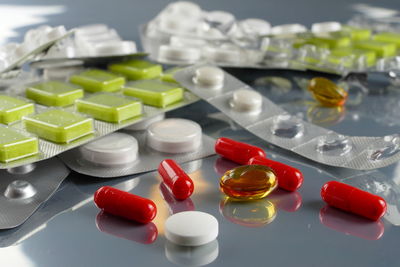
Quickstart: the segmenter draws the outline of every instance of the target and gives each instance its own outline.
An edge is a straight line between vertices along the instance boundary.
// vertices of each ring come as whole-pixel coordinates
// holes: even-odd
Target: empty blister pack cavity
[[[16,169],[12,168],[5,170],[0,170],[0,175],[2,179],[0,186],[0,211],[2,215],[0,218],[0,229],[8,229],[18,226],[27,220],[41,204],[48,200],[57,189],[61,183],[68,175],[70,171],[58,158],[53,158],[48,160],[35,163],[34,165],[28,165],[26,169],[22,166]]]
[[[200,126],[195,122],[183,119],[166,119],[154,123],[145,131],[130,131],[126,130],[108,135],[78,148],[66,152],[58,156],[64,161],[64,163],[75,171],[86,175],[104,178],[108,178],[135,174],[148,171],[155,170],[163,159],[170,158],[180,163],[203,158],[214,154],[214,139],[202,133]]]
[[[287,149],[312,160],[329,165],[363,170],[384,167],[395,162],[400,159],[400,139],[398,135],[394,135],[383,137],[371,137],[345,136],[305,121],[300,117],[290,114],[250,87],[222,70],[210,65],[199,64],[182,69],[175,74],[175,80],[188,89],[221,111],[234,121],[260,138],[280,147]]]
[[[20,83],[7,88],[4,94],[0,95],[0,120],[3,125],[0,129],[4,135],[11,136],[4,144],[0,144],[0,168],[12,168],[46,159],[131,125],[133,129],[146,129],[153,122],[162,118],[167,111],[179,108],[199,100],[199,98],[175,82],[170,83],[150,78],[160,76],[162,69],[160,65],[140,60],[135,63],[131,59],[128,70],[135,73],[134,78],[138,80],[125,83],[126,78],[106,70],[78,68],[54,80],[43,79],[29,84]]]

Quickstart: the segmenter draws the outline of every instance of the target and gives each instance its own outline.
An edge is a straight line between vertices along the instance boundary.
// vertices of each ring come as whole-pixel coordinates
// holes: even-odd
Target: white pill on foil
[[[236,49],[232,47],[207,47],[203,49],[203,53],[204,57],[214,62],[225,63],[232,63],[234,64],[239,62],[241,58],[240,56],[240,52]]]
[[[255,91],[247,89],[239,89],[234,92],[230,101],[230,104],[231,108],[239,112],[245,112],[258,113],[261,111],[262,107],[262,95],[259,93]]]
[[[201,146],[202,140],[202,130],[199,124],[193,121],[184,119],[178,119],[172,118],[170,119],[165,119],[165,120],[153,123],[148,127],[147,132],[147,145],[151,148],[158,151],[168,153],[186,153],[195,151]]]
[[[201,86],[216,88],[219,88],[223,86],[224,80],[224,72],[219,68],[217,67],[205,66],[197,69],[193,78],[193,82]]]
[[[165,45],[161,45],[159,49],[159,55],[158,55],[161,60],[167,60],[178,61],[187,63],[191,63],[196,61],[200,59],[201,55],[200,50],[196,48],[192,47],[175,46]]]
[[[174,214],[167,219],[165,225],[165,237],[171,242],[179,245],[186,246],[198,246],[203,245],[209,243],[213,241],[217,238],[218,234],[218,222],[216,218],[210,214],[204,212],[196,211],[187,211]]]
[[[274,35],[287,35],[300,33],[308,31],[307,30],[307,29],[304,25],[298,24],[282,24],[284,25],[280,25],[272,27],[271,32]]]
[[[245,34],[256,35],[265,35],[270,33],[271,27],[270,23],[261,19],[251,18],[249,19],[243,20],[239,22],[239,26]]]
[[[110,134],[89,143],[79,148],[82,156],[86,160],[92,162],[96,164],[105,165],[118,165],[131,163],[137,160],[138,156],[138,143],[136,139],[132,136],[124,133],[115,132],[115,133]]]
[[[123,55],[135,53],[137,51],[135,42],[131,41],[109,41],[111,42],[106,42],[98,44],[95,47],[95,55],[98,56],[122,55]]]
[[[311,31],[316,34],[322,33],[326,33],[331,32],[340,31],[342,27],[341,24],[341,23],[334,21],[330,21],[328,22],[324,22],[316,23],[312,24]]]

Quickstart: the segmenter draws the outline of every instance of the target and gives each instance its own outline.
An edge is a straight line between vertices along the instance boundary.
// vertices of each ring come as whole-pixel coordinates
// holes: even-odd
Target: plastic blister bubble
[[[304,132],[304,126],[300,118],[287,114],[283,114],[276,117],[275,117],[273,121],[273,125],[271,129],[271,132],[276,136],[284,138],[297,138],[303,136]]]
[[[352,144],[350,139],[348,137],[338,134],[334,133],[330,133],[330,134],[323,136],[319,137],[316,149],[318,152],[324,155],[331,156],[342,156],[350,152],[352,148]]]
[[[391,157],[397,155],[400,151],[400,135],[396,134],[396,135],[385,136],[382,141],[376,144],[371,145],[368,149],[369,155],[369,159],[373,161],[380,161]]]

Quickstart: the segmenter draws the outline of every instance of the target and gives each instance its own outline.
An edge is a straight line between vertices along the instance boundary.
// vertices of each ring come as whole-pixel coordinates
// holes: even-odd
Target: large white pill
[[[216,218],[210,214],[198,211],[187,211],[174,214],[167,219],[165,225],[165,237],[170,241],[176,244],[184,246],[198,246],[206,244],[211,242],[217,238],[218,234],[218,222]]]
[[[239,89],[234,92],[231,100],[230,101],[230,106],[235,110],[241,112],[245,112],[258,113],[261,111],[262,107],[262,95],[259,93],[255,91],[247,89]]]
[[[119,55],[123,55],[135,53],[137,51],[135,42],[131,41],[112,41],[110,42],[106,42],[98,44],[95,47],[95,52],[96,56],[100,56]]]
[[[249,19],[243,20],[239,22],[239,27],[245,34],[256,35],[265,35],[270,33],[271,27],[270,23],[261,19],[251,18]]]
[[[192,47],[193,48],[187,47],[179,46],[162,45],[159,49],[159,58],[162,60],[166,60],[179,61],[183,62],[190,63],[194,62],[200,59],[201,55],[200,50],[196,48]]]
[[[304,25],[298,24],[285,24],[281,25],[275,26],[271,29],[271,33],[274,35],[287,35],[300,33],[308,31],[307,30],[307,29]]]
[[[196,70],[193,78],[193,82],[201,86],[209,87],[214,88],[220,88],[223,86],[224,80],[224,73],[220,68],[216,67],[204,66],[206,67],[201,67]]]
[[[162,113],[146,119],[145,119],[139,122],[125,128],[126,129],[134,131],[137,131],[146,130],[152,123],[160,121],[164,119],[165,117],[165,113]]]
[[[236,63],[240,61],[240,53],[237,49],[230,47],[206,47],[203,51],[204,57],[214,62],[227,63]]]
[[[324,22],[316,23],[312,24],[311,31],[316,34],[322,33],[326,33],[331,32],[340,31],[342,27],[340,22],[330,21],[328,22]]]
[[[116,132],[103,137],[80,147],[80,150],[83,158],[91,162],[102,165],[115,165],[126,164],[134,162],[138,157],[138,144],[137,140],[133,137],[127,134],[121,133]]]
[[[169,153],[183,153],[192,152],[196,150],[200,147],[202,140],[202,131],[200,125],[193,121],[188,120],[184,119],[168,119],[151,124],[147,130],[147,142],[148,146],[155,150],[162,152]]]

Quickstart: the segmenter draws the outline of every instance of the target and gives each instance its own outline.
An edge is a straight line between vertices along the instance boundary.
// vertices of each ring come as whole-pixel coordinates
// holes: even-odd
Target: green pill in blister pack
[[[32,137],[26,136],[10,128],[0,126],[0,162],[7,162],[27,157],[38,153],[38,140],[36,137]]]
[[[400,49],[400,33],[386,32],[375,34],[373,38],[374,40],[386,43],[390,43],[395,44],[397,49]]]
[[[80,115],[62,110],[58,109],[51,109],[40,113],[25,117],[23,120],[27,131],[47,140],[57,143],[68,143],[79,138],[87,135],[93,133],[93,119],[84,117]]]
[[[366,50],[375,52],[378,58],[379,57],[391,57],[396,55],[396,45],[392,43],[387,43],[379,41],[373,40],[364,40],[366,41],[354,42],[353,46],[358,49]]]
[[[7,124],[8,124],[21,120],[23,116],[33,113],[35,109],[34,104],[23,100],[16,97],[12,97],[7,95],[0,95],[0,123]]]
[[[95,69],[91,69],[70,77],[70,82],[78,85],[83,87],[86,91],[91,92],[114,92],[119,90],[125,83],[125,78],[109,72],[101,70]]]
[[[110,122],[119,122],[139,116],[142,114],[142,103],[131,98],[104,93],[100,93],[84,99],[80,99],[76,101],[76,107],[78,111],[89,115],[99,120]]]
[[[126,87],[124,88],[123,93],[129,96],[135,97],[141,100],[144,104],[159,107],[165,107],[171,104],[181,101],[183,98],[183,90],[180,86],[176,84],[166,83],[156,80],[143,80],[145,81],[140,81],[128,83]]]
[[[370,29],[354,27],[353,26],[343,25],[341,31],[333,33],[333,36],[337,35],[342,36],[346,36],[350,37],[352,41],[359,41],[366,40],[370,39],[372,32]]]
[[[34,101],[39,104],[47,106],[65,106],[72,105],[76,99],[82,98],[84,94],[83,90],[81,87],[71,84],[59,81],[47,81],[30,86],[26,90],[26,97]]]
[[[364,50],[357,49],[349,47],[345,47],[347,48],[340,48],[332,50],[330,56],[329,54],[328,61],[331,63],[336,64],[340,64],[344,58],[351,58],[351,61],[347,64],[353,65],[356,61],[361,59],[362,57],[365,58],[365,62],[368,67],[373,66],[376,62],[376,54],[374,51]],[[351,66],[345,66],[348,67],[353,67]]]
[[[130,80],[135,80],[152,79],[160,77],[162,73],[162,69],[161,65],[142,60],[130,60],[132,61],[121,62],[123,63],[112,64],[107,68],[114,73],[120,74],[124,76]]]

